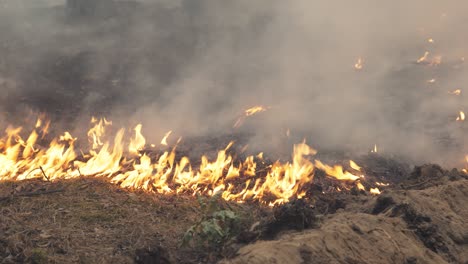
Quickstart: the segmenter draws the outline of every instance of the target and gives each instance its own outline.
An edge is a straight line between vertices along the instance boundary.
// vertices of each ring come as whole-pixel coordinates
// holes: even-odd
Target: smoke
[[[73,9],[63,1],[24,1],[0,0],[0,80],[2,109],[14,117],[25,108],[48,112],[60,119],[71,121],[79,128],[90,115],[104,115],[127,124],[143,123],[145,135],[155,140],[170,130],[181,136],[208,135],[246,131],[251,134],[250,147],[256,150],[279,151],[304,138],[317,149],[342,149],[365,152],[377,145],[381,151],[409,158],[418,162],[438,162],[457,166],[468,149],[464,123],[455,121],[459,111],[463,111],[467,102],[463,87],[466,82],[466,68],[462,60],[466,51],[466,19],[463,13],[468,4],[463,1],[447,1],[432,3],[420,0],[379,2],[366,0],[344,2],[320,1],[239,0],[235,1],[193,0],[169,1],[119,1],[101,0],[90,9]],[[268,111],[247,118],[240,128],[233,128],[233,124],[245,109],[255,105],[269,106]],[[415,62],[428,51],[428,60],[442,55],[442,64],[431,66]],[[363,63],[361,71],[353,67],[360,57]],[[448,93],[460,88],[463,94],[456,96]],[[286,138],[286,130],[290,130],[290,138]]]

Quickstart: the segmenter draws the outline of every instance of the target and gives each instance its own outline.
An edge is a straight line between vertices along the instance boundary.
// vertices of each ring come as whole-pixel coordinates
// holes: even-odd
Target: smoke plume
[[[248,132],[252,149],[276,151],[303,139],[319,149],[336,149],[365,152],[377,145],[380,150],[421,162],[438,162],[457,166],[468,151],[465,123],[455,121],[460,111],[468,111],[464,87],[468,77],[464,61],[468,37],[464,27],[468,19],[464,13],[468,5],[465,1],[377,1],[366,0],[333,2],[329,1],[230,0],[226,1],[207,0],[85,1],[52,1],[0,0],[0,100],[5,121],[17,120],[28,111],[48,113],[52,117],[78,129],[93,115],[105,116],[126,124],[143,123],[145,135],[156,140],[169,130],[184,137],[239,132]],[[268,110],[245,119],[239,128],[232,127],[244,110],[255,105],[267,106]],[[461,95],[450,94],[457,89],[461,89]],[[428,51],[426,58],[417,62]]]

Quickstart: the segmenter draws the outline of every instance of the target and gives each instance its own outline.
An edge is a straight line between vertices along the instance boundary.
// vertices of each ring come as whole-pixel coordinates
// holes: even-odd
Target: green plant
[[[33,249],[31,253],[32,253],[31,257],[30,258],[31,263],[36,264],[43,264],[48,263],[48,260],[46,252],[40,249]]]
[[[229,241],[239,234],[241,228],[242,218],[234,211],[229,208],[227,209],[224,208],[220,199],[221,193],[218,193],[210,198],[207,198],[199,196],[197,198],[199,205],[199,209],[201,214],[201,218],[185,232],[182,242],[182,246],[189,246],[203,248],[207,247],[211,250],[217,251],[221,251],[228,241]]]

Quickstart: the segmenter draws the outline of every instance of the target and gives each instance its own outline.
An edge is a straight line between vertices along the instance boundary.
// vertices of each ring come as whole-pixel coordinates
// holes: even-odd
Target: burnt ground
[[[424,165],[415,169],[396,184],[392,184],[378,197],[353,189],[340,192],[322,192],[328,184],[319,173],[307,199],[291,201],[287,204],[273,208],[268,208],[255,203],[235,204],[213,198],[215,213],[229,211],[236,215],[235,221],[238,228],[220,240],[211,240],[210,235],[191,240],[187,245],[183,243],[187,230],[199,223],[211,219],[207,211],[200,207],[205,203],[190,195],[161,195],[123,190],[101,179],[89,178],[51,182],[36,180],[0,183],[0,263],[214,263],[221,260],[225,263],[465,263],[468,259],[467,251],[468,239],[468,208],[465,202],[468,192],[468,176],[455,170],[447,171],[436,165]],[[223,232],[227,229],[228,225],[220,225]]]
[[[277,236],[270,240],[260,241],[241,248],[234,259],[222,261],[225,263],[468,263],[468,224],[466,220],[468,215],[468,207],[464,201],[468,194],[468,184],[467,177],[455,171],[445,171],[435,165],[426,165],[415,169],[411,176],[397,186],[386,191],[378,197],[364,197],[348,195],[339,195],[340,208],[320,217],[317,226],[301,232],[287,232]]]

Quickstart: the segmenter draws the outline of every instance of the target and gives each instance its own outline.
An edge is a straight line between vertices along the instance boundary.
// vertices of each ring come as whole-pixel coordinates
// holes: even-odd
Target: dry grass
[[[198,218],[197,203],[193,196],[172,196],[127,192],[101,180],[88,178],[84,179],[56,182],[52,183],[35,180],[20,182],[0,182],[0,255],[1,263],[111,263],[134,263],[136,249],[149,249],[162,246],[180,261],[184,262],[184,255],[193,262],[197,258],[188,256],[195,253],[181,251],[179,247],[180,241],[184,233]]]

